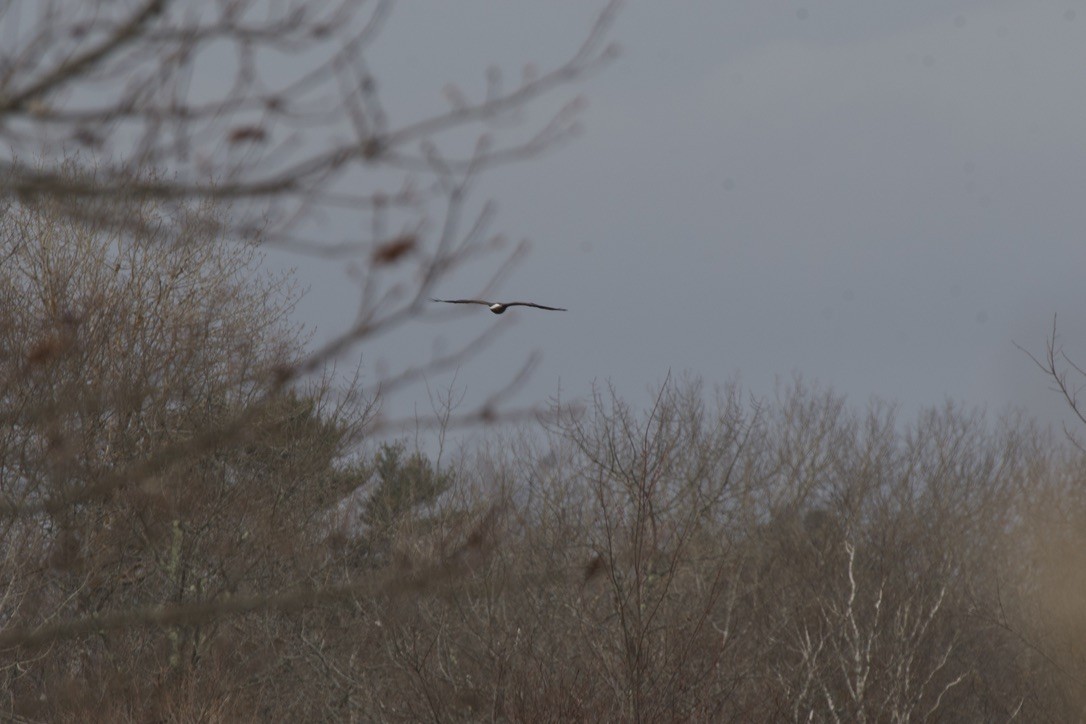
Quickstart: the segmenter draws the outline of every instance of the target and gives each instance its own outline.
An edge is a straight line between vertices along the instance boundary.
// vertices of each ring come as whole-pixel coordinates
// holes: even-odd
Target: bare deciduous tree
[[[9,207],[0,235],[5,264],[0,273],[0,300],[6,316],[1,331],[4,433],[0,446],[0,497],[4,510],[0,532],[29,568],[20,580],[34,595],[7,602],[2,633],[7,643],[63,640],[39,665],[10,668],[9,688],[30,702],[44,697],[44,712],[121,702],[126,687],[144,697],[155,687],[147,680],[123,677],[126,670],[208,673],[192,663],[211,657],[220,638],[213,623],[217,602],[239,595],[269,596],[310,580],[311,550],[323,538],[322,516],[361,482],[351,468],[338,463],[365,422],[368,408],[354,393],[332,406],[326,383],[268,396],[274,370],[302,355],[298,329],[287,317],[294,299],[286,277],[269,276],[258,268],[255,248],[209,235],[209,210],[175,211],[160,220],[157,201],[130,197],[126,213],[172,226],[168,236],[184,242],[173,244],[146,234],[133,241],[106,219],[72,218],[46,198]],[[142,633],[141,608],[164,605],[204,612],[189,625]],[[95,647],[80,634],[116,629]],[[81,664],[64,669],[61,650],[80,655]],[[65,703],[49,693],[58,686],[71,688]],[[87,683],[73,689],[66,680]]]

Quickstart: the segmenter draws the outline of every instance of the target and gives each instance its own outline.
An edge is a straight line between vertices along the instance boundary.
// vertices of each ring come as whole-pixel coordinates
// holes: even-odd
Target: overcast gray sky
[[[906,412],[950,398],[991,408],[1018,404],[1049,422],[1063,408],[1015,342],[1040,351],[1056,311],[1069,349],[1086,353],[1086,242],[1086,9],[1070,2],[931,1],[888,4],[839,0],[804,3],[634,0],[626,3],[611,36],[624,50],[616,61],[575,89],[591,102],[581,137],[541,158],[494,171],[476,188],[476,200],[496,199],[500,230],[533,241],[532,252],[503,283],[498,296],[569,307],[565,314],[523,310],[497,318],[482,309],[409,325],[364,351],[371,363],[401,364],[512,316],[515,322],[487,353],[464,363],[455,384],[477,400],[537,349],[544,359],[517,401],[584,395],[593,381],[613,381],[624,395],[639,402],[669,371],[697,373],[712,385],[735,377],[756,394],[771,394],[775,378],[797,374],[830,385],[861,405],[872,395],[902,402]],[[440,107],[445,82],[479,89],[490,63],[516,73],[525,60],[552,66],[573,51],[599,7],[585,2],[526,3],[413,1],[397,5],[371,62],[392,113],[410,116]],[[349,322],[353,289],[338,267],[305,262],[298,272],[313,287],[299,311],[326,336]],[[442,296],[475,295],[493,268],[482,266],[441,286]],[[446,375],[430,381],[435,388],[450,384]]]

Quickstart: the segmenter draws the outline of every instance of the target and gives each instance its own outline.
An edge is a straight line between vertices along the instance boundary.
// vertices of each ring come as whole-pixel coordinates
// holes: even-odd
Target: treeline
[[[252,246],[228,244],[208,211],[163,206],[135,200],[126,215],[144,220],[138,241],[101,216],[74,217],[46,200],[11,204],[0,227],[0,711],[17,721],[701,720],[706,721],[1074,721],[1086,708],[1086,514],[1081,455],[1019,415],[989,417],[951,404],[902,421],[888,403],[852,408],[830,391],[796,381],[771,400],[750,400],[735,385],[709,391],[696,381],[665,381],[653,399],[629,403],[611,388],[511,433],[490,429],[485,441],[440,464],[401,443],[366,436],[379,401],[325,378],[288,375],[304,357],[304,335],[290,322],[291,280],[262,272]]]

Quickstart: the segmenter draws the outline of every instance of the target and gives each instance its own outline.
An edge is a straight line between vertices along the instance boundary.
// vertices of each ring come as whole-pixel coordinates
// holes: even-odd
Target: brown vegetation
[[[4,5],[14,28],[0,83],[0,133],[13,149],[45,149],[32,165],[10,154],[0,168],[0,546],[0,713],[15,721],[610,720],[637,721],[1075,721],[1086,715],[1086,575],[1081,454],[1014,414],[993,420],[951,404],[902,422],[889,404],[851,410],[836,394],[796,381],[772,400],[747,400],[735,386],[710,393],[695,382],[666,381],[643,409],[602,388],[580,409],[556,405],[536,423],[435,461],[387,437],[378,400],[333,377],[328,367],[340,354],[421,313],[420,303],[448,270],[495,249],[488,206],[464,226],[466,192],[480,170],[534,153],[571,132],[575,101],[521,139],[503,145],[484,134],[467,157],[438,149],[446,130],[481,129],[610,56],[600,41],[612,7],[569,61],[505,89],[493,72],[481,100],[448,88],[450,110],[395,124],[364,61],[390,3],[255,3],[225,0],[195,15],[170,2],[72,3],[50,0],[23,17]],[[296,294],[288,277],[268,276],[259,266],[259,243],[362,261],[358,316],[346,332],[313,351],[289,317]],[[187,79],[218,43],[238,52],[231,84],[209,98],[189,93]],[[308,222],[334,206],[367,214],[366,237],[316,245]],[[374,379],[383,396],[479,349],[474,340],[451,353]],[[1042,365],[1082,419],[1073,364],[1059,353],[1055,333]],[[430,424],[439,428],[501,417],[500,393],[477,409],[456,417],[451,392]],[[314,63],[280,85],[268,84],[256,59],[271,52]],[[338,103],[301,113],[328,86]],[[337,138],[352,133],[342,146],[311,145],[313,137]],[[89,155],[71,158],[72,140]]]
[[[605,389],[582,411],[556,408],[541,427],[470,450],[441,468],[399,443],[357,448],[371,409],[356,397],[333,397],[327,382],[275,392],[277,368],[302,354],[285,280],[260,274],[249,248],[206,236],[207,215],[170,219],[184,244],[126,240],[37,203],[10,207],[3,237],[4,436],[0,450],[4,589],[0,650],[8,715],[31,720],[210,720],[320,718],[338,720],[1002,720],[1068,720],[1082,712],[1081,527],[1080,461],[1018,416],[993,421],[949,404],[906,425],[884,404],[853,412],[834,394],[796,382],[772,401],[746,402],[734,386],[709,395],[698,383],[666,381],[643,413]],[[130,213],[154,214],[154,204],[139,202]]]

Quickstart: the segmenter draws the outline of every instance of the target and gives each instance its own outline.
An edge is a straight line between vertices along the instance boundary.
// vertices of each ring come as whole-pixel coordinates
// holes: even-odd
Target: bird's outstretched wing
[[[510,302],[505,304],[506,307],[519,306],[524,306],[537,308],[545,310],[556,311],[569,311],[566,309],[547,306],[529,302]]]
[[[460,304],[480,304],[490,306],[491,303],[483,300],[465,299],[454,299],[450,300],[431,298],[432,302]]]

